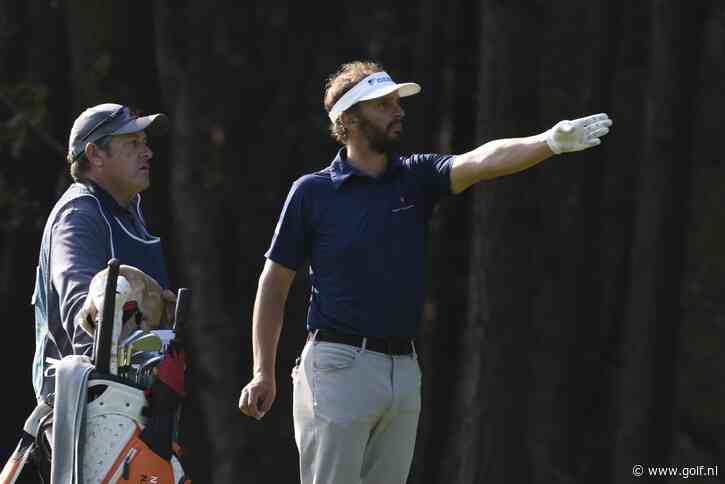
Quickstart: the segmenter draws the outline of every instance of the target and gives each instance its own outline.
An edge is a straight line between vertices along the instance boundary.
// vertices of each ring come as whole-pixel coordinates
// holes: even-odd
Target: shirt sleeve
[[[452,194],[451,187],[450,174],[453,160],[456,156],[448,154],[444,155],[436,154],[416,154],[411,156],[411,163],[412,167],[422,179],[424,185],[435,200],[443,196]]]
[[[110,257],[110,243],[107,226],[98,214],[90,210],[72,206],[66,209],[58,218],[52,229],[50,264],[51,281],[57,292],[60,308],[60,318],[77,354],[88,354],[92,345],[92,338],[83,330],[76,327],[76,317],[85,300],[88,293],[90,282],[94,275],[104,269],[106,262]]]
[[[306,259],[310,240],[309,217],[309,203],[307,199],[304,177],[293,184],[288,194],[278,221],[269,250],[265,253],[265,257],[296,272]]]
[[[418,185],[422,188],[426,219],[429,219],[432,214],[434,208],[442,197],[452,194],[451,187],[450,174],[454,155],[424,154],[414,154],[409,157],[410,168]]]

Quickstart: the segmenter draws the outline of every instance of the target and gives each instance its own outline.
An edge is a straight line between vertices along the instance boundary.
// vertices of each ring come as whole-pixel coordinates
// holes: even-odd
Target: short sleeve
[[[442,197],[452,194],[451,187],[450,174],[453,161],[456,155],[422,154],[414,154],[404,161],[410,172],[412,178],[422,191],[425,209],[426,219],[430,217],[434,208]]]
[[[290,269],[296,271],[303,263],[307,256],[310,235],[309,222],[309,205],[304,184],[304,177],[293,184],[288,194],[277,223],[269,250],[265,253],[265,257]]]
[[[410,157],[411,167],[417,174],[434,199],[451,194],[451,188],[450,175],[452,163],[455,156],[448,154],[444,155],[436,154],[415,154]]]

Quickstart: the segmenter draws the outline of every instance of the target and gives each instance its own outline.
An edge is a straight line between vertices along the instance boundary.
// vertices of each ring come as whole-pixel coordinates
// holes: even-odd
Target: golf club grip
[[[96,330],[98,332],[97,343],[94,355],[94,363],[98,371],[102,373],[109,373],[110,369],[110,360],[115,311],[115,304],[120,262],[115,258],[108,261],[108,272],[104,296],[103,311],[101,319]]]
[[[183,333],[186,327],[190,312],[191,298],[191,290],[188,288],[180,288],[177,294],[177,298],[174,321],[174,329],[176,333],[175,338],[179,341],[183,341]]]

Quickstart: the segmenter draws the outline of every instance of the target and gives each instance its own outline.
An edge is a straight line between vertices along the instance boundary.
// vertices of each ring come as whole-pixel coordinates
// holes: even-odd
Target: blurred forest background
[[[237,397],[250,375],[252,306],[258,278],[284,197],[294,178],[330,164],[336,150],[322,105],[323,81],[343,62],[364,57],[381,61],[396,80],[420,82],[424,92],[406,101],[405,152],[462,153],[490,139],[539,133],[560,120],[606,111],[615,121],[601,148],[551,159],[524,173],[484,183],[441,203],[431,224],[428,295],[418,341],[424,375],[423,410],[410,483],[623,483],[632,481],[632,465],[720,466],[721,477],[701,481],[725,483],[725,355],[721,349],[725,338],[725,164],[723,160],[725,93],[725,1],[423,0],[418,2],[154,1],[0,0],[0,313],[6,331],[0,361],[5,369],[0,458],[8,458],[34,402],[29,374],[34,342],[30,301],[42,227],[55,200],[70,182],[64,158],[71,122],[85,108],[108,100],[171,116],[171,136],[154,143],[153,185],[143,199],[150,230],[163,238],[175,287],[193,290],[194,311],[189,364],[191,393],[184,413],[190,468],[195,483],[296,482],[298,475],[292,425],[290,369],[303,344],[308,282],[301,270],[291,293],[278,359],[278,401],[261,423],[239,415]]]

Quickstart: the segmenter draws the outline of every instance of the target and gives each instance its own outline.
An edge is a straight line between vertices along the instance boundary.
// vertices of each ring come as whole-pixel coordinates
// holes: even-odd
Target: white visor
[[[422,90],[419,84],[410,82],[397,84],[392,79],[386,72],[376,72],[364,78],[348,91],[333,105],[328,114],[330,119],[334,123],[342,113],[357,103],[361,101],[382,97],[397,90],[401,98],[419,93]]]

